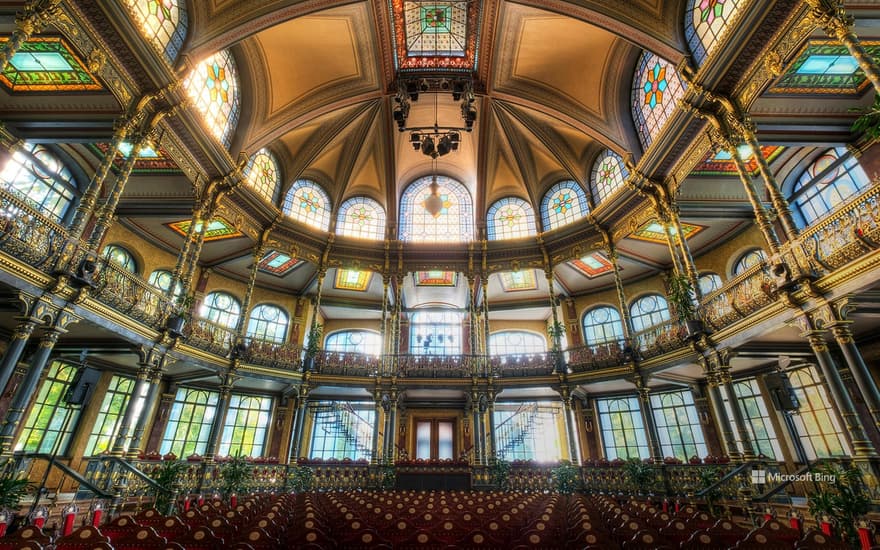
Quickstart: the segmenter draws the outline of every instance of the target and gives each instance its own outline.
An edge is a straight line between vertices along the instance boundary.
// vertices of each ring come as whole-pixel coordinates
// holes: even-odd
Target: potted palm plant
[[[870,499],[863,489],[864,483],[861,472],[857,467],[850,465],[839,467],[833,464],[823,464],[816,467],[816,490],[808,495],[810,512],[819,523],[823,517],[831,519],[836,525],[844,539],[854,548],[859,548],[859,538],[856,528],[856,521],[870,510]]]
[[[667,280],[668,291],[667,294],[668,300],[678,317],[678,322],[685,326],[686,331],[689,338],[694,339],[698,337],[706,331],[703,322],[698,317],[696,308],[694,302],[694,289],[689,278],[685,274],[679,273],[673,273]]]
[[[194,301],[194,294],[178,296],[175,311],[166,321],[166,329],[169,335],[176,338],[182,335],[186,323],[190,318]]]
[[[308,341],[305,348],[305,355],[303,367],[304,372],[313,370],[315,356],[317,355],[320,350],[320,344],[323,333],[323,324],[314,321],[308,333]]]

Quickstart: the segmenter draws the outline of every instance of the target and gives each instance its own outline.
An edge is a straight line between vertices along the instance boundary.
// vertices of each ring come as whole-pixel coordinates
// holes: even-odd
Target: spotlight
[[[422,137],[421,134],[413,132],[410,137],[410,142],[416,152],[420,150]]]
[[[409,109],[409,105],[406,103],[402,103],[394,108],[393,113],[393,117],[397,124],[398,128],[401,133],[405,128],[406,124],[406,120],[408,113]]]
[[[440,138],[437,144],[437,152],[439,156],[443,156],[447,154],[451,151],[452,147],[450,139],[448,134]]]
[[[427,79],[424,78],[420,80],[419,85],[419,89],[421,92],[425,92],[429,91],[430,87],[429,83]]]
[[[455,81],[452,86],[452,96],[454,101],[460,101],[465,90],[465,86],[463,81]]]
[[[452,151],[457,151],[459,147],[460,141],[460,134],[457,132],[452,132],[448,135],[451,146]]]
[[[436,151],[434,139],[429,136],[425,136],[422,142],[421,149],[423,154],[436,158]]]
[[[440,80],[440,84],[439,85],[440,89],[445,91],[450,89],[450,83],[448,79],[444,78]]]

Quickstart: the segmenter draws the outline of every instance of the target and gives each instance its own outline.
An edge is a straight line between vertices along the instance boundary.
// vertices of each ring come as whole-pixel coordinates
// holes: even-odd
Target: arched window
[[[270,423],[270,415],[272,403],[272,399],[268,397],[251,396],[231,394],[218,452],[219,456],[245,456],[256,457],[262,455],[267,433]]]
[[[230,143],[232,134],[237,124],[240,107],[240,94],[236,67],[233,59],[228,50],[222,50],[200,62],[184,81],[184,87],[197,108],[201,113],[205,124],[213,136],[226,146]]]
[[[471,196],[462,184],[445,176],[436,176],[437,187],[435,194],[431,188],[434,176],[426,176],[415,181],[407,187],[402,196],[400,204],[400,239],[405,241],[424,242],[467,242],[473,239],[474,225]],[[434,213],[428,211],[429,201],[433,194],[440,198],[438,210]]]
[[[602,438],[605,455],[609,460],[635,458],[641,459],[650,457],[650,451],[647,444],[646,433],[641,413],[638,397],[619,397],[621,398],[600,399],[596,400],[602,434]]]
[[[173,277],[172,271],[160,269],[152,272],[148,279],[149,284],[161,290],[167,294],[170,289]],[[182,287],[180,281],[177,281],[173,295],[178,297],[182,292]]]
[[[514,239],[537,234],[534,213],[532,206],[524,200],[516,197],[505,197],[496,202],[488,209],[487,222],[488,240]]]
[[[673,65],[664,59],[645,50],[640,57],[633,81],[632,98],[632,110],[636,128],[643,146],[646,150],[676,107],[678,100],[683,96],[685,88]]]
[[[839,204],[869,185],[869,179],[855,158],[849,155],[844,147],[827,150],[805,170],[794,187],[792,198],[796,208],[806,225],[809,225],[829,212]]]
[[[130,252],[121,246],[111,244],[106,246],[102,252],[102,256],[117,265],[121,267],[126,271],[137,274],[138,268],[136,260]]]
[[[704,296],[709,294],[717,290],[723,286],[723,282],[721,278],[717,273],[710,273],[701,274],[698,279],[698,282],[701,294]]]
[[[707,56],[720,41],[727,29],[729,23],[745,2],[741,0],[690,0],[690,4],[685,13],[684,28],[689,47],[697,64],[701,65]]]
[[[380,355],[381,351],[382,343],[380,334],[372,331],[362,330],[346,330],[332,333],[326,337],[325,341],[324,350],[332,352],[351,352],[372,355]]]
[[[385,236],[386,217],[384,209],[377,201],[367,197],[354,197],[343,202],[339,209],[337,216],[336,232],[340,235],[358,238],[376,240],[383,240]]]
[[[509,330],[493,333],[489,335],[489,352],[491,355],[528,354],[542,353],[547,351],[547,341],[542,335],[535,333],[524,331]]]
[[[650,393],[651,407],[659,436],[661,448],[664,456],[672,456],[685,461],[694,456],[706,456],[708,453],[697,410],[690,390],[681,390],[661,393]]]
[[[734,264],[733,271],[733,277],[737,276],[754,266],[766,261],[766,255],[762,249],[754,248],[742,254]]]
[[[606,149],[597,159],[593,166],[591,180],[595,190],[595,194],[598,199],[598,203],[600,203],[610,196],[619,188],[623,185],[628,176],[628,172],[621,157],[612,151]]]
[[[144,37],[156,47],[170,63],[174,62],[183,44],[187,31],[187,14],[185,1],[173,0],[126,0],[129,7]]]
[[[245,170],[247,184],[269,202],[275,204],[277,190],[280,182],[278,165],[273,154],[268,150],[264,148],[251,156]]]
[[[303,179],[295,181],[286,195],[282,211],[296,220],[308,225],[325,231],[329,229],[330,215],[330,203],[329,198],[325,191],[313,181]]]
[[[70,171],[48,150],[40,144],[25,143],[21,150],[17,150],[8,160],[0,173],[0,186],[25,200],[28,204],[57,221],[62,221],[74,197],[73,191],[76,186]]]
[[[210,434],[214,416],[217,411],[219,396],[218,392],[179,387],[169,413],[165,432],[160,447],[160,454],[173,453],[179,457],[185,457],[195,454],[204,454]]]
[[[551,187],[545,194],[541,204],[542,224],[545,231],[564,226],[578,220],[589,212],[586,195],[580,185],[573,181],[569,180],[560,182]]]
[[[623,338],[623,325],[620,313],[616,308],[609,306],[599,306],[589,310],[584,314],[583,321],[583,332],[584,340],[587,345],[599,345],[614,342],[620,342]]]
[[[289,319],[284,310],[277,306],[266,304],[262,304],[253,308],[251,312],[247,328],[247,337],[253,339],[275,343],[281,343],[285,341]]]
[[[633,328],[637,332],[643,331],[660,324],[670,319],[670,315],[667,302],[665,298],[658,294],[649,294],[637,299],[630,307],[630,312]]]
[[[220,325],[230,328],[235,328],[239,320],[241,312],[241,307],[237,299],[227,293],[220,291],[216,291],[208,294],[205,298],[199,313],[201,317]]]
[[[459,313],[454,311],[420,311],[412,313],[410,341],[410,352],[414,354],[435,355],[456,355],[461,353],[462,346],[461,337],[461,317]]]

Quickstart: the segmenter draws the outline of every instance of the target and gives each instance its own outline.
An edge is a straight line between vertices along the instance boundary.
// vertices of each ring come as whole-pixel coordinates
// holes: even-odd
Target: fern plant
[[[240,494],[246,492],[247,488],[247,482],[252,473],[252,466],[247,462],[245,457],[240,455],[234,457],[221,468],[220,475],[222,481],[221,488],[222,495],[227,498],[234,494]]]
[[[153,479],[162,489],[153,489],[154,503],[154,507],[161,512],[170,515],[174,512],[174,495],[176,487],[179,485],[181,476],[187,468],[187,463],[181,460],[164,460],[155,471]]]

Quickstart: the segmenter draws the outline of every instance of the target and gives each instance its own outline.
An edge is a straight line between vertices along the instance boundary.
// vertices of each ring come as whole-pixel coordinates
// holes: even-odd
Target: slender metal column
[[[10,379],[11,379],[24,351],[26,345],[35,328],[39,325],[40,320],[32,318],[24,318],[16,327],[2,359],[0,362],[0,395],[2,395]]]
[[[0,72],[4,71],[15,54],[20,50],[21,46],[35,34],[39,33],[55,19],[61,12],[60,5],[62,0],[33,0],[25,5],[22,11],[15,15],[15,30],[5,46],[0,52]]]
[[[739,401],[737,397],[730,373],[730,367],[727,365],[718,365],[718,380],[726,395],[737,431],[742,448],[742,457],[744,461],[753,460],[756,456],[754,450],[748,425],[739,406]]]
[[[653,462],[662,464],[663,456],[658,429],[654,417],[649,395],[650,390],[645,384],[643,380],[639,377],[636,382],[640,406],[640,409],[648,440],[648,445]]]
[[[880,392],[854,340],[849,324],[837,324],[831,328],[832,332],[863,398],[876,425],[880,430]]]
[[[718,427],[721,432],[723,443],[726,449],[727,455],[736,461],[741,459],[742,456],[737,445],[733,430],[733,424],[729,416],[725,407],[717,374],[713,372],[707,375],[707,383],[709,391],[709,395]],[[732,406],[739,406],[733,402]]]
[[[842,0],[803,0],[810,8],[810,16],[821,26],[828,36],[836,40],[846,47],[873,86],[876,93],[880,94],[880,70],[874,60],[865,50],[856,34],[852,29],[853,17],[846,14]]]
[[[142,396],[145,392],[149,383],[151,372],[153,366],[150,361],[150,352],[145,352],[140,361],[135,384],[131,397],[128,400],[121,424],[118,429],[110,455],[120,457],[125,454],[127,446],[129,433],[136,421],[135,416],[140,411],[141,416],[145,416],[144,403]]]
[[[158,367],[152,370],[150,376],[150,383],[144,401],[143,407],[140,415],[137,420],[134,430],[131,442],[128,449],[128,457],[135,458],[145,449],[141,448],[144,442],[143,439],[150,412],[154,407],[159,397],[159,386],[161,382],[162,373],[161,364]]]

